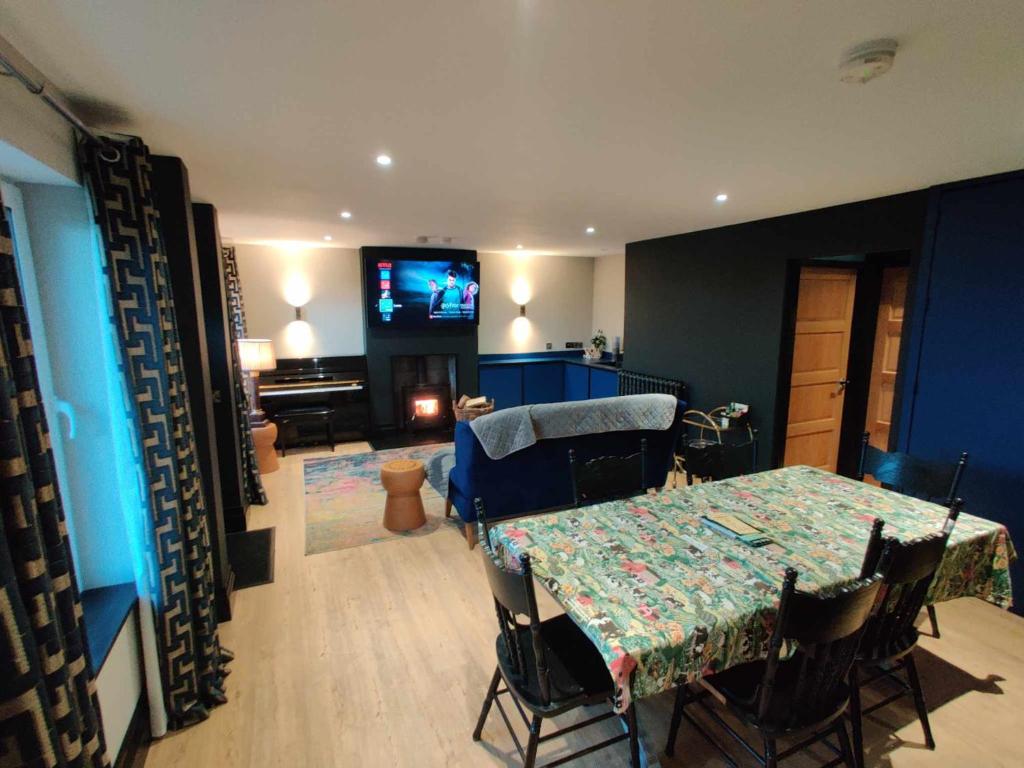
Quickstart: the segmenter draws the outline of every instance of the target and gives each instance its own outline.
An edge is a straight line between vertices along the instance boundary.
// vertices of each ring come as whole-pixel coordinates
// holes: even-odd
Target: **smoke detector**
[[[840,78],[842,82],[850,83],[863,84],[884,74],[892,67],[898,45],[896,40],[888,38],[883,38],[862,43],[852,47],[843,54],[840,66]]]

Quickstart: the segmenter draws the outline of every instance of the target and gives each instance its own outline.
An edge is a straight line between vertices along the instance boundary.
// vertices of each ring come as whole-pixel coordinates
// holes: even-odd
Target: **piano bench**
[[[333,453],[335,444],[333,424],[335,409],[327,406],[308,406],[281,410],[275,414],[274,419],[280,429],[279,439],[283,458],[286,454],[287,448],[287,432],[282,428],[288,425],[298,426],[304,424],[317,423],[322,424],[325,434],[325,439]]]

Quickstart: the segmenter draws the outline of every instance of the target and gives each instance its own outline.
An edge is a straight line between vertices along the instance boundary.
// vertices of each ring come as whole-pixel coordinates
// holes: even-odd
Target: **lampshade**
[[[238,343],[240,363],[242,370],[248,372],[254,372],[272,370],[276,368],[276,360],[272,342],[268,339],[239,339]]]

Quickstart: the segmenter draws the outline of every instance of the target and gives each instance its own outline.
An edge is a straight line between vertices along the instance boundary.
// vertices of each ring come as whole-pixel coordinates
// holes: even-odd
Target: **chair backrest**
[[[886,452],[869,445],[870,432],[862,435],[862,446],[857,479],[863,480],[866,474],[870,474],[885,487],[900,493],[925,500],[950,504],[957,494],[968,457],[967,452],[962,452],[956,464],[949,464],[921,459],[899,452]]]
[[[882,584],[882,574],[877,574],[851,583],[837,590],[821,594],[806,593],[796,590],[797,572],[789,567],[785,573],[777,620],[770,643],[769,654],[758,696],[758,715],[763,720],[771,710],[783,644],[787,641],[799,644],[799,655],[793,663],[798,664],[795,688],[791,693],[789,717],[791,724],[813,722],[834,714],[828,710],[838,702],[840,688],[845,685],[866,625]]]
[[[895,650],[902,652],[916,641],[915,622],[923,606],[933,578],[942,561],[948,541],[963,504],[962,499],[956,499],[950,506],[949,513],[942,529],[931,534],[903,543],[888,538],[879,568],[885,570],[885,591],[875,608],[861,641],[861,655],[871,657],[892,655]]]
[[[485,571],[493,598],[499,626],[501,639],[514,674],[525,677],[528,671],[519,630],[524,626],[518,623],[517,616],[526,616],[530,630],[537,678],[536,686],[541,698],[541,704],[550,704],[550,682],[544,647],[540,632],[541,622],[537,605],[530,557],[524,554],[519,559],[519,570],[513,570],[504,565],[493,550],[487,532],[486,517],[482,502],[478,497],[475,501],[477,513],[485,532],[481,540],[481,550]]]
[[[647,476],[647,438],[641,438],[639,452],[624,456],[604,456],[585,462],[577,461],[574,448],[568,451],[575,506],[640,494],[647,490],[646,480]]]
[[[713,442],[708,440],[691,440],[685,444],[683,452],[686,472],[691,483],[694,476],[702,481],[721,480],[752,473],[756,468],[757,443],[755,438],[743,443],[734,444]]]

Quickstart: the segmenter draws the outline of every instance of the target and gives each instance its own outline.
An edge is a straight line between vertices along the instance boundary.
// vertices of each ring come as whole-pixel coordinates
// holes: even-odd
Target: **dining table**
[[[884,520],[883,536],[906,541],[942,530],[948,511],[945,507],[811,467],[793,466],[675,489],[662,489],[638,496],[497,523],[487,530],[492,552],[514,568],[522,555],[529,555],[533,574],[600,651],[615,685],[615,710],[623,713],[632,702],[766,656],[786,567],[798,571],[797,588],[811,592],[836,589],[859,578],[874,520]],[[972,595],[1008,609],[1012,601],[1009,567],[1017,555],[1004,525],[962,512],[959,517],[929,591],[929,604]],[[759,530],[768,543],[756,547],[730,536],[704,521],[707,515],[733,514]],[[656,763],[645,749],[648,766]]]

